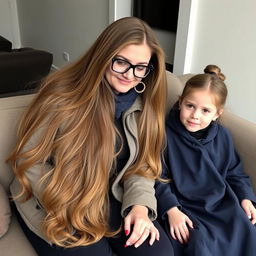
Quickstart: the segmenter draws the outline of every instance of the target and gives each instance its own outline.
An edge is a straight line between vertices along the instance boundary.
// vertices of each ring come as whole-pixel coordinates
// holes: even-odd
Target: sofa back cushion
[[[0,238],[8,231],[11,220],[11,210],[10,205],[7,194],[2,185],[1,183],[0,186]]]
[[[13,173],[10,165],[6,163],[6,159],[15,146],[17,135],[17,129],[18,123],[24,111],[35,95],[23,95],[21,96],[12,97],[6,98],[0,98],[0,139],[1,143],[0,150],[0,183],[2,184],[6,191],[8,191],[11,182],[13,178]]]
[[[180,79],[172,73],[168,71],[166,72],[167,76],[167,82],[168,86],[167,89],[168,89],[167,94],[167,114],[168,114],[174,104],[179,98],[179,97],[181,94],[183,87],[183,86]]]

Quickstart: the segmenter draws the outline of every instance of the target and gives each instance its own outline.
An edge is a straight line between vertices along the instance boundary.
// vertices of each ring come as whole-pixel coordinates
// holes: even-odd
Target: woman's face
[[[133,68],[131,68],[126,72],[122,74],[116,72],[112,70],[112,62],[107,69],[105,75],[108,82],[113,89],[116,93],[124,93],[128,92],[131,88],[133,88],[138,84],[139,84],[142,79],[135,76],[134,77],[134,73]],[[143,43],[143,44],[138,45],[132,44],[125,47],[121,50],[118,53],[115,57],[116,58],[126,61],[133,65],[145,65],[145,66],[149,65],[149,63],[151,56],[151,50],[148,45]]]

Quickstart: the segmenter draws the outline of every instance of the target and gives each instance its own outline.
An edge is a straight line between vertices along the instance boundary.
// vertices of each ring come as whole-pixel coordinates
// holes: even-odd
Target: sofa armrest
[[[256,192],[256,124],[255,124],[236,115],[227,110],[225,110],[220,120],[221,124],[229,130],[232,135],[234,141],[235,147],[242,160],[244,167],[245,172],[250,176],[255,192]]]

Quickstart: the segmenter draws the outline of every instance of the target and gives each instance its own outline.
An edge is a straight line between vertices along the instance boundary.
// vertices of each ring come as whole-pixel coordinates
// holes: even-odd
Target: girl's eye
[[[211,112],[207,109],[203,109],[203,112],[205,113],[209,113]]]
[[[193,104],[186,104],[186,107],[190,109],[194,107]]]

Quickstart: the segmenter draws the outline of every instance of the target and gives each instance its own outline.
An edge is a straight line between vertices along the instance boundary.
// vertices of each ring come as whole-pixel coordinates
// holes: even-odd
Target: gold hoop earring
[[[143,88],[141,89],[136,88],[137,84],[134,88],[134,90],[138,93],[143,93],[145,91],[146,87],[145,83],[141,81],[139,84],[142,84]]]

